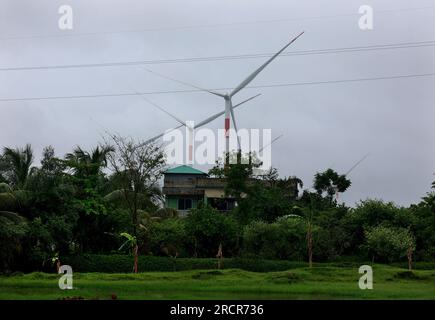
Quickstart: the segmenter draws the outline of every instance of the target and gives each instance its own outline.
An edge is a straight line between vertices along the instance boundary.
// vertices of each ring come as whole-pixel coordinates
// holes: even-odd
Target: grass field
[[[257,273],[235,269],[221,270],[201,270],[170,272],[151,272],[136,274],[74,273],[74,290],[59,290],[58,285],[59,275],[43,273],[19,274],[8,276],[0,276],[0,299],[58,299],[64,297],[82,297],[86,299],[110,299],[113,293],[119,299],[435,299],[435,270],[417,270],[410,274],[404,269],[382,265],[373,265],[374,286],[373,290],[361,290],[358,286],[359,275],[357,267],[334,267],[326,264],[311,268],[298,268],[281,272]]]

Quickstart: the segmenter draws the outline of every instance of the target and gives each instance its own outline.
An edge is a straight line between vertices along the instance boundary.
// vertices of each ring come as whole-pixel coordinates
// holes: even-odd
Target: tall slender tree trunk
[[[134,273],[138,273],[138,245],[136,244],[134,248]]]
[[[309,267],[312,268],[312,258],[313,254],[312,247],[313,242],[312,235],[312,229],[311,222],[309,222],[308,226],[307,239],[308,253]]]
[[[223,269],[223,254],[222,243],[220,243],[218,250],[218,252],[216,256],[218,259],[218,269]]]

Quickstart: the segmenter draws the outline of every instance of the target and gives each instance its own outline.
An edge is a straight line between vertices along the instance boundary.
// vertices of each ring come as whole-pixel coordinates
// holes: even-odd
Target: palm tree
[[[95,175],[99,174],[102,168],[107,166],[107,158],[108,154],[114,151],[114,148],[110,146],[97,147],[90,152],[84,151],[81,147],[77,146],[73,151],[73,153],[69,153],[65,156],[66,164],[73,169],[75,175],[80,176],[84,176]]]
[[[28,178],[31,172],[31,166],[33,162],[34,158],[32,149],[30,144],[28,144],[23,148],[18,148],[14,149],[6,147],[3,150],[3,158],[6,174],[9,181],[15,188],[20,189],[24,189]]]

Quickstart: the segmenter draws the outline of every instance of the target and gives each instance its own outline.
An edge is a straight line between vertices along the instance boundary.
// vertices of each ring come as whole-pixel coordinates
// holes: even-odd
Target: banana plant
[[[129,234],[129,233],[124,232],[119,234],[121,235],[119,236],[126,238],[126,241],[122,244],[118,250],[121,251],[125,246],[129,245],[131,248],[132,252],[134,256],[134,273],[138,273],[138,250],[137,237]]]

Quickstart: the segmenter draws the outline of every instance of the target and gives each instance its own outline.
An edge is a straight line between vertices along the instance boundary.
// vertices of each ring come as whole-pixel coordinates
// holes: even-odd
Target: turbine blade
[[[153,137],[147,140],[140,145],[141,146],[148,144],[160,138],[166,133],[168,133],[180,128],[186,125],[185,122],[183,122],[178,126]],[[223,111],[218,113],[217,113],[210,117],[202,121],[194,126],[194,129],[198,128],[207,124],[221,116],[226,112]],[[256,95],[251,97],[239,103],[232,107],[232,109],[235,109],[240,106],[256,98],[262,94],[258,94]]]
[[[192,84],[188,83],[187,82],[178,80],[162,74],[146,68],[145,67],[141,67],[144,69],[148,72],[158,76],[165,79],[184,85],[196,89],[221,97],[225,97],[225,94],[224,94],[214,91],[207,89],[202,88]]]
[[[261,152],[267,147],[271,145],[279,139],[283,137],[283,134],[281,134],[281,135],[273,139],[270,143],[263,147],[259,149],[259,152]]]
[[[182,124],[174,128],[172,128],[151,138],[147,140],[138,146],[143,146],[152,142],[164,136],[164,134],[169,133],[186,125],[184,124]]]
[[[222,112],[217,113],[206,119],[200,122],[194,127],[195,129],[205,125],[211,122],[221,116],[226,112],[224,111],[220,111]],[[232,107],[232,109],[235,109],[243,104],[252,100],[261,95],[262,94],[258,94],[256,95],[251,97],[239,103]]]
[[[178,118],[174,115],[169,112],[162,107],[147,98],[146,98],[141,94],[137,92],[135,92],[136,94],[137,95],[141,97],[144,100],[150,104],[154,106],[174,119],[178,122],[183,125],[185,124],[185,122]]]
[[[351,171],[352,171],[362,162],[369,156],[369,153],[367,154],[352,166],[345,174],[346,177]]]
[[[301,32],[299,35],[294,38],[279,51],[268,60],[261,66],[250,75],[243,81],[230,93],[230,97],[234,96],[237,93],[245,87],[253,80],[254,80],[257,75],[269,64],[280,54],[288,47],[300,37],[305,32]]]

